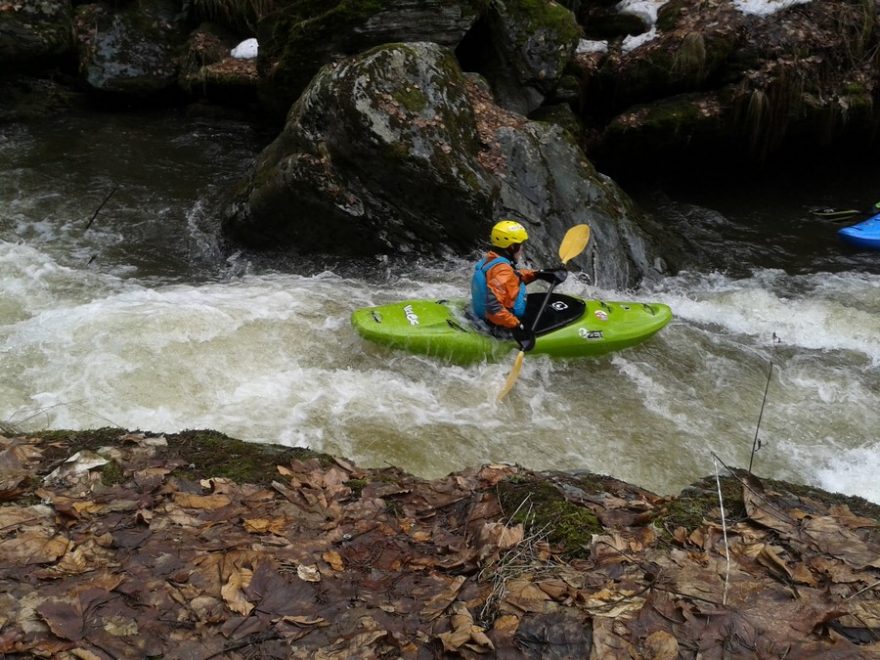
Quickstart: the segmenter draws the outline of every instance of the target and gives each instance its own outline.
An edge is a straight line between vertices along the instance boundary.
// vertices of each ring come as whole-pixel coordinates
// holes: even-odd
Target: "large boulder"
[[[262,98],[265,105],[283,116],[322,66],[386,43],[429,41],[453,48],[471,27],[482,10],[482,0],[389,0],[381,2],[364,2],[356,0],[334,0],[330,5],[324,0],[292,0],[268,15],[259,23],[258,36],[260,45],[259,70],[263,81]]]
[[[96,91],[140,97],[149,97],[176,88],[178,74],[178,56],[186,38],[185,23],[186,17],[175,0],[143,0],[118,7],[102,3],[77,6],[75,25],[81,77],[87,86]]]
[[[230,238],[250,245],[278,247],[297,252],[325,252],[343,254],[470,252],[483,245],[492,223],[500,217],[516,218],[526,224],[532,237],[529,253],[536,263],[551,266],[558,261],[556,248],[568,227],[583,222],[593,227],[594,246],[573,263],[604,285],[628,287],[652,272],[653,258],[631,201],[611,180],[595,171],[571,134],[555,124],[532,121],[496,106],[487,82],[474,74],[464,76],[449,50],[426,42],[383,46],[321,71],[291,110],[285,130],[265,151],[225,213],[224,228]]]
[[[493,3],[487,15],[492,49],[487,51],[486,74],[492,86],[498,103],[503,107],[525,115],[538,108],[549,94],[554,91],[566,66],[572,58],[582,33],[572,12],[552,0],[545,2],[518,1]]]
[[[473,111],[466,93],[464,77],[450,51],[434,43],[411,43],[382,46],[337,65],[326,65],[291,110],[284,130],[260,157],[254,171],[226,215],[224,226],[229,234],[250,245],[286,245],[301,252],[328,252],[358,254],[471,246],[482,228],[480,221],[489,216],[495,184],[477,161],[480,144]]]
[[[528,254],[535,264],[549,268],[558,263],[557,249],[566,231],[577,223],[591,226],[593,237],[585,252],[570,262],[571,266],[586,273],[591,281],[606,286],[628,288],[655,276],[665,265],[651,246],[644,229],[646,220],[623,190],[608,177],[598,172],[586,157],[574,135],[562,126],[552,122],[533,121],[496,106],[487,85],[473,78],[469,90],[484,148],[478,158],[498,182],[499,191],[493,211],[493,218],[509,217],[517,219],[527,227],[530,235]]]

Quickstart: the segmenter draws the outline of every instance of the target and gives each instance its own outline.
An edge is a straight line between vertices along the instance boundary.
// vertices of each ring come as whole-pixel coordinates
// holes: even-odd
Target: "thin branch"
[[[850,595],[845,597],[844,600],[850,599],[855,597],[880,585],[880,581],[873,584],[869,585]]]
[[[104,206],[120,186],[116,185],[111,190],[106,196],[98,207],[93,214],[85,227],[84,231],[88,230],[96,218],[98,214]]]
[[[730,564],[730,555],[727,534],[726,521],[722,494],[717,459],[714,460],[716,481],[721,517],[724,544],[725,548],[726,567],[723,594],[722,597],[722,605],[726,606],[727,596],[729,586]]]
[[[759,447],[759,440],[758,440],[761,423],[766,403],[768,391],[772,376],[773,368],[773,363],[771,360],[769,367],[766,385],[761,407],[756,427],[755,435],[748,469],[748,473],[752,474],[752,465],[755,453]]]

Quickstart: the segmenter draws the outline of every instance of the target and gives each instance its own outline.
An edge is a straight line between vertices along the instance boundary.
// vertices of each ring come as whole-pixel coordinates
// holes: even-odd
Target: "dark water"
[[[672,237],[673,248],[681,252],[672,258],[680,268],[724,271],[736,276],[747,276],[754,268],[780,269],[790,274],[853,271],[880,274],[880,253],[856,250],[841,243],[837,236],[838,229],[870,217],[866,213],[841,222],[825,219],[810,211],[825,208],[871,210],[880,199],[880,164],[872,166],[850,161],[835,162],[823,161],[799,167],[782,163],[757,172],[736,172],[705,178],[682,179],[650,185],[635,185],[629,190],[644,207],[652,210]]]

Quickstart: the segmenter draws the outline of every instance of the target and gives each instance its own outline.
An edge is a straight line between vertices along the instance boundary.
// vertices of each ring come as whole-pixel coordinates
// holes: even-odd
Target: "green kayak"
[[[468,303],[464,300],[439,301],[408,300],[386,305],[358,309],[352,313],[352,323],[357,332],[366,339],[386,346],[437,357],[459,364],[498,359],[519,347],[512,339],[499,339],[478,328],[467,316]],[[630,347],[647,339],[664,327],[672,318],[671,310],[666,304],[633,302],[610,302],[582,299],[554,292],[542,315],[536,333],[537,339],[533,354],[545,354],[556,357],[574,357],[593,356]],[[525,322],[536,314],[546,294],[538,293],[529,296]]]

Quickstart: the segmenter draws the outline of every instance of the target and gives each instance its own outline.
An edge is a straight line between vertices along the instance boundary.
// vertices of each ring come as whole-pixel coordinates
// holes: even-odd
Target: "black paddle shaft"
[[[553,282],[550,286],[533,321],[531,329],[532,333],[535,333],[537,328],[541,317],[548,303],[550,298],[553,291],[557,287],[557,282]]]

